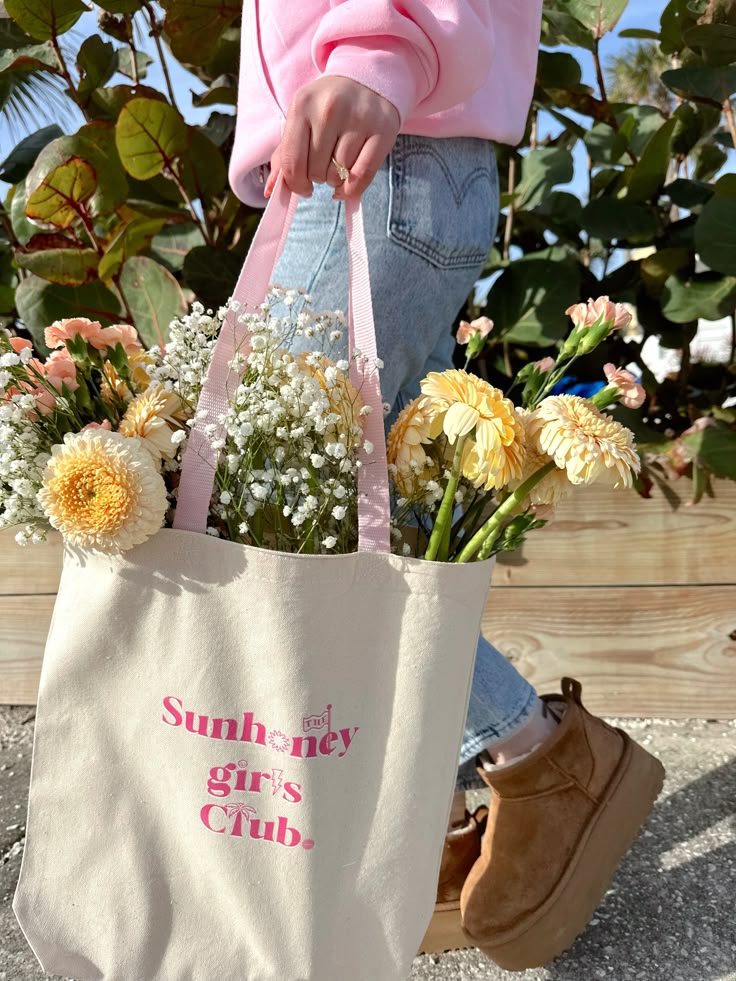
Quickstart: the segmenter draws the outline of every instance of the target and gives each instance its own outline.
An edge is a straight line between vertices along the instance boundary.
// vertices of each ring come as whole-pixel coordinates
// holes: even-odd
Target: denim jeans
[[[419,382],[430,371],[451,368],[455,341],[450,327],[481,272],[494,241],[499,209],[498,175],[492,143],[476,138],[436,139],[402,134],[362,199],[379,356],[385,363],[380,376],[383,397],[393,408],[386,421],[387,431],[399,410],[420,393]],[[303,287],[313,297],[313,310],[348,309],[348,264],[343,203],[332,200],[332,187],[316,184],[312,198],[301,199],[273,280],[284,287]],[[479,641],[459,766],[457,790],[482,785],[474,769],[475,754],[524,724],[535,704],[536,692],[483,636]],[[295,352],[312,349],[315,342],[297,337],[291,349]],[[347,334],[336,352],[336,357],[347,357]]]

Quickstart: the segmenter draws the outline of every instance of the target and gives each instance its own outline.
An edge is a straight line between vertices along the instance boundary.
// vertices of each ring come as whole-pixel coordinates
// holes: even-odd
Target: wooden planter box
[[[503,557],[498,564],[484,620],[484,633],[541,692],[557,690],[561,676],[569,673],[583,682],[586,705],[596,713],[614,716],[736,718],[736,482],[718,482],[715,497],[690,508],[681,500],[673,507],[658,490],[650,501],[640,500],[633,492],[585,491],[559,508],[554,522],[531,538],[521,551]],[[0,531],[0,704],[35,704],[43,652],[61,567],[62,549],[58,534],[43,546],[16,547],[13,530]]]

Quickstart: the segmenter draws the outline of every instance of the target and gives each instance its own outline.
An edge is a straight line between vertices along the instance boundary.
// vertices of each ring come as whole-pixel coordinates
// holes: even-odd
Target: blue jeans
[[[379,355],[386,364],[380,375],[383,398],[392,406],[386,429],[404,405],[419,394],[419,381],[430,371],[451,368],[455,340],[450,328],[483,268],[495,237],[499,208],[498,176],[492,143],[476,138],[435,139],[402,134],[362,199]],[[343,204],[332,200],[332,188],[316,184],[313,197],[300,200],[286,244],[273,279],[284,287],[303,287],[313,296],[313,310],[348,309],[348,265]],[[459,766],[457,790],[482,786],[474,767],[475,754],[524,724],[535,705],[536,692],[483,636],[479,642]],[[295,338],[293,352],[313,349],[314,340]],[[337,351],[335,357],[347,357],[347,333]]]

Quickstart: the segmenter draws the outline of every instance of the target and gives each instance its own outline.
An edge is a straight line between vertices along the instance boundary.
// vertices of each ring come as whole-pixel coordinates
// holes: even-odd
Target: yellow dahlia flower
[[[296,360],[301,371],[314,378],[329,401],[330,411],[340,417],[335,426],[336,432],[347,435],[352,425],[359,423],[359,414],[363,404],[361,397],[346,373],[337,369],[334,362],[325,355],[319,355],[318,364],[310,364],[306,359],[310,356],[306,351],[298,354]],[[329,381],[328,374],[334,381],[334,385]]]
[[[65,435],[63,444],[56,444],[46,465],[42,487],[37,497],[52,526],[60,531],[65,539],[75,545],[104,552],[121,552],[143,542],[160,529],[168,505],[165,484],[151,455],[138,440],[99,428]]]
[[[488,489],[505,486],[509,480],[520,474],[524,451],[524,430],[514,411],[513,403],[486,381],[463,370],[452,369],[442,373],[430,372],[421,383],[422,396],[421,407],[431,416],[430,435],[434,439],[443,431],[452,445],[460,437],[474,434],[463,449],[463,475],[477,487]]]
[[[524,408],[517,408],[516,413],[525,430],[526,436],[526,449],[521,475],[509,481],[509,489],[514,491],[535,473],[551,462],[551,457],[542,451],[539,445],[537,434],[530,432],[530,424],[533,414]],[[547,474],[528,494],[529,503],[538,506],[554,506],[571,492],[572,487],[566,470],[558,465],[556,469]]]
[[[130,402],[117,430],[126,437],[138,437],[157,461],[163,456],[171,458],[176,454],[176,447],[171,440],[172,433],[181,428],[177,423],[183,416],[184,406],[178,395],[174,392],[167,391],[162,384],[158,383],[153,385]]]
[[[150,377],[147,369],[154,364],[153,356],[146,350],[141,350],[128,355],[128,362],[131,382],[136,389],[145,389],[150,383]],[[101,386],[101,396],[108,403],[112,401],[112,392],[130,401],[133,397],[128,387],[110,362],[105,362],[104,370],[105,378]]]
[[[418,483],[420,478],[424,480],[435,479],[439,473],[439,467],[426,453],[423,446],[431,442],[429,417],[420,407],[421,396],[406,405],[400,412],[389,433],[387,440],[387,458],[389,465],[396,466],[396,472],[393,478],[399,492],[408,498],[413,498],[420,490]]]
[[[553,458],[558,467],[564,467],[572,484],[588,484],[603,478],[614,487],[632,485],[632,474],[640,471],[640,462],[635,446],[633,433],[610,416],[602,412],[584,398],[571,395],[558,395],[545,398],[533,413],[528,426],[529,435],[537,442],[539,449]]]

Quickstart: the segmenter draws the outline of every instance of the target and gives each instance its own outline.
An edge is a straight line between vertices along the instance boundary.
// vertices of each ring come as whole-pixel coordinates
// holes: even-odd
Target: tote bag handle
[[[212,439],[224,438],[224,431],[219,419],[227,410],[228,396],[236,390],[241,378],[229,365],[238,350],[246,356],[249,352],[249,333],[239,321],[241,314],[257,312],[264,300],[277,262],[283,248],[298,200],[279,177],[256,232],[233,295],[239,309],[228,311],[213,350],[211,361],[198,403],[195,418],[184,452],[173,524],[175,529],[205,533],[219,453],[212,445]],[[359,455],[358,492],[359,551],[390,552],[390,508],[383,410],[378,371],[374,366],[377,355],[367,253],[360,201],[345,201],[349,263],[349,349],[351,357],[350,378],[370,412],[362,418],[364,436],[374,447],[369,455],[362,447]],[[358,364],[351,359],[356,348],[368,359]],[[211,423],[216,427],[211,438],[206,435],[205,427]]]

